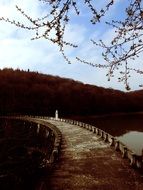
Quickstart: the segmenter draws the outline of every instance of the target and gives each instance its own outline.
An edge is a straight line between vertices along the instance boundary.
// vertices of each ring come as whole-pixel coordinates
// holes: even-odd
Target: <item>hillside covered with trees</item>
[[[142,97],[143,95],[143,91],[138,91],[127,93],[111,89],[106,89],[104,88],[86,84],[76,81],[48,75],[40,74],[36,72],[29,72],[17,70],[9,69],[0,70],[0,114],[20,114],[43,115],[49,115],[53,116],[56,109],[58,109],[61,117],[65,116],[84,115],[92,115],[108,113],[119,112],[126,112],[143,111],[143,101]]]

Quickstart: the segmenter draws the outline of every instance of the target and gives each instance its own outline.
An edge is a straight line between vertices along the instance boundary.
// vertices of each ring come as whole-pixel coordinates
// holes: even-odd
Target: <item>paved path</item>
[[[129,166],[128,160],[122,159],[120,153],[114,151],[108,144],[103,142],[101,139],[91,132],[85,129],[69,124],[61,122],[53,121],[47,121],[57,126],[61,131],[63,135],[62,149],[60,159],[58,163],[55,167],[52,174],[48,177],[44,178],[41,186],[41,190],[143,190],[143,176],[139,175],[136,171]]]

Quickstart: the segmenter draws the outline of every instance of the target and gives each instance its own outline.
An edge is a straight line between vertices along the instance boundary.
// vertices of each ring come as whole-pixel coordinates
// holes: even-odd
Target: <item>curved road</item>
[[[48,122],[53,124],[57,126],[61,131],[63,135],[61,154],[59,162],[56,164],[54,169],[50,176],[45,177],[41,182],[39,190],[143,190],[143,177],[136,171],[129,166],[128,160],[122,158],[120,153],[114,151],[108,144],[103,142],[101,139],[91,132],[87,130],[74,125],[68,124],[63,122],[47,120]]]

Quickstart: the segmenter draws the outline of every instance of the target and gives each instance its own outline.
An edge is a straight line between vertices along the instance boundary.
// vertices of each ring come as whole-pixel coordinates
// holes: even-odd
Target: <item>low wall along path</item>
[[[41,180],[40,184],[38,189],[43,190],[143,190],[143,176],[131,167],[127,159],[123,159],[120,153],[116,151],[111,147],[109,143],[105,143],[101,137],[96,135],[92,132],[78,126],[57,120],[57,121],[44,118],[42,119],[54,125],[61,131],[62,135],[62,140],[60,158],[53,171],[50,176],[48,176]],[[132,164],[134,161],[132,159]]]
[[[31,122],[37,123],[37,133],[39,133],[40,127],[45,127],[45,136],[46,134],[46,128],[50,128],[55,135],[55,140],[53,150],[49,160],[45,159],[45,166],[53,166],[51,172],[43,177],[38,183],[35,190],[143,190],[143,155],[136,155],[133,151],[129,149],[122,143],[109,134],[95,127],[81,122],[69,120],[61,119],[57,117],[54,118],[33,116],[19,116],[17,117],[1,117],[8,119],[19,119]]]

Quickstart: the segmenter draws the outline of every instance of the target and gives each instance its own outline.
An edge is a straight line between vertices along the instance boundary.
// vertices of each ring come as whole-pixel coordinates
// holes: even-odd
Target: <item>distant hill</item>
[[[40,74],[35,72],[29,72],[17,70],[8,69],[0,70],[0,114],[23,114],[46,115],[54,115],[56,109],[59,109],[60,116],[79,115],[91,115],[107,113],[116,112],[124,112],[143,111],[143,91],[138,91],[127,93],[120,91],[111,89],[107,89],[91,85],[84,84],[80,82],[69,79],[62,78],[49,75]]]

